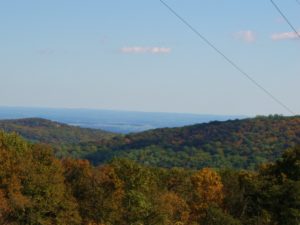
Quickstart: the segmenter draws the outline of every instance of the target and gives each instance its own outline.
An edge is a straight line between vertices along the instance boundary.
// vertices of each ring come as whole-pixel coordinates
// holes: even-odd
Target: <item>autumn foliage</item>
[[[87,160],[77,159],[57,159],[49,146],[37,144],[30,144],[14,134],[7,134],[0,131],[0,224],[7,225],[70,225],[200,225],[278,225],[298,225],[300,220],[300,148],[291,149],[284,154],[281,159],[273,163],[265,164],[257,171],[216,170],[211,168],[206,168],[199,170],[190,170],[178,168],[166,169],[143,166],[127,159],[114,159],[110,163],[96,167],[92,166]]]

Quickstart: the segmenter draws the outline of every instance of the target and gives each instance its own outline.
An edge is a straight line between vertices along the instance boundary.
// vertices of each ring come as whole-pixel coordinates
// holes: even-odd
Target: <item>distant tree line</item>
[[[175,167],[182,167],[195,170],[207,167],[245,169],[256,170],[260,164],[278,159],[286,149],[295,147],[300,141],[300,117],[295,116],[291,117],[285,117],[278,115],[272,116],[260,116],[251,119],[235,120],[231,120],[223,122],[213,122],[177,128],[168,128],[152,130],[144,132],[125,135],[112,134],[98,130],[80,128],[38,118],[0,121],[0,129],[9,132],[16,132],[32,143],[45,143],[49,144],[53,147],[55,155],[60,159],[69,157],[81,159],[87,159],[95,166],[106,164],[116,158],[126,158],[147,166],[170,168]]]
[[[233,120],[222,122],[213,122],[177,128],[158,129],[140,133],[123,136],[116,136],[111,139],[97,142],[86,142],[77,145],[79,151],[86,154],[81,155],[96,165],[102,164],[108,162],[112,159],[121,157],[130,159],[145,165],[170,168],[175,167],[183,167],[193,169],[200,169],[205,167],[247,169],[256,169],[262,163],[278,159],[286,149],[291,148],[300,143],[300,117],[286,117],[275,115],[266,117],[261,116],[251,119],[237,120]]]

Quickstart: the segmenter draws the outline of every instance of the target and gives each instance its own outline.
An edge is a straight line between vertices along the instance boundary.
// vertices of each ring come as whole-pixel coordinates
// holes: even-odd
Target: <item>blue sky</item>
[[[129,0],[125,1],[107,0],[25,0],[2,0],[0,4],[0,76],[1,80],[0,97],[0,105],[11,106],[32,106],[78,108],[93,108],[146,111],[252,115],[277,113],[288,114],[286,111],[245,78],[204,43],[164,7],[159,0]],[[239,1],[235,0],[164,0],[183,17],[256,80],[295,112],[300,113],[299,95],[300,71],[300,42],[268,0]],[[296,28],[300,28],[300,4],[295,0],[276,0],[278,4]]]

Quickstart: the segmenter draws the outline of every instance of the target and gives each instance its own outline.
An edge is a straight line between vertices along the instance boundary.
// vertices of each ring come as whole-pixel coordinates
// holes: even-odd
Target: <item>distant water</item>
[[[213,121],[223,121],[231,119],[238,119],[245,118],[245,116],[215,115],[207,115],[172,113],[139,112],[121,111],[105,110],[83,109],[65,109],[43,108],[12,107],[0,107],[0,119],[7,119],[30,118],[35,117],[53,120],[59,122],[82,127],[100,129],[112,132],[121,133],[139,132],[151,129],[167,127],[176,127],[208,122]]]

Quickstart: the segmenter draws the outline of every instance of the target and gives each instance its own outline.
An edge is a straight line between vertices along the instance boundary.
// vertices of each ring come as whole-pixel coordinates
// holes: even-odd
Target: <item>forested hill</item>
[[[225,166],[239,168],[253,168],[260,163],[278,158],[284,150],[295,145],[300,144],[300,117],[267,116],[269,117],[257,117],[252,119],[236,120],[231,120],[224,122],[214,122],[178,128],[164,129],[158,129],[140,133],[115,138],[107,143],[105,148],[102,143],[98,145],[98,152],[91,154],[88,158],[96,164],[98,164],[113,157],[121,157],[129,158],[148,165],[168,167],[181,166],[179,167],[199,168],[210,166],[220,167]],[[90,144],[88,145],[97,145],[97,143]]]
[[[128,158],[143,164],[147,165],[171,168],[172,167],[183,167],[187,168],[198,169],[209,166],[219,168],[226,167],[252,169],[263,162],[272,161],[279,157],[285,149],[300,144],[300,117],[268,116],[270,117],[258,117],[250,119],[238,120],[231,120],[224,122],[213,122],[177,128],[171,128],[159,129],[133,134],[125,135],[117,135],[99,130],[87,129],[71,126],[47,120],[34,118],[30,119],[10,120],[0,121],[0,128],[8,132],[16,132],[28,140],[36,142],[41,142],[50,144],[54,146],[56,156],[60,157],[71,156],[78,158],[87,158],[96,165],[102,164],[110,161],[114,158]]]
[[[4,120],[0,120],[0,130],[3,130],[7,132],[15,132],[19,134],[28,140],[35,142],[41,142],[51,144],[56,146],[63,145],[77,144],[81,142],[86,142],[107,139],[115,136],[114,134],[100,130],[83,128],[68,125],[44,119],[38,118],[26,118],[28,119]]]

